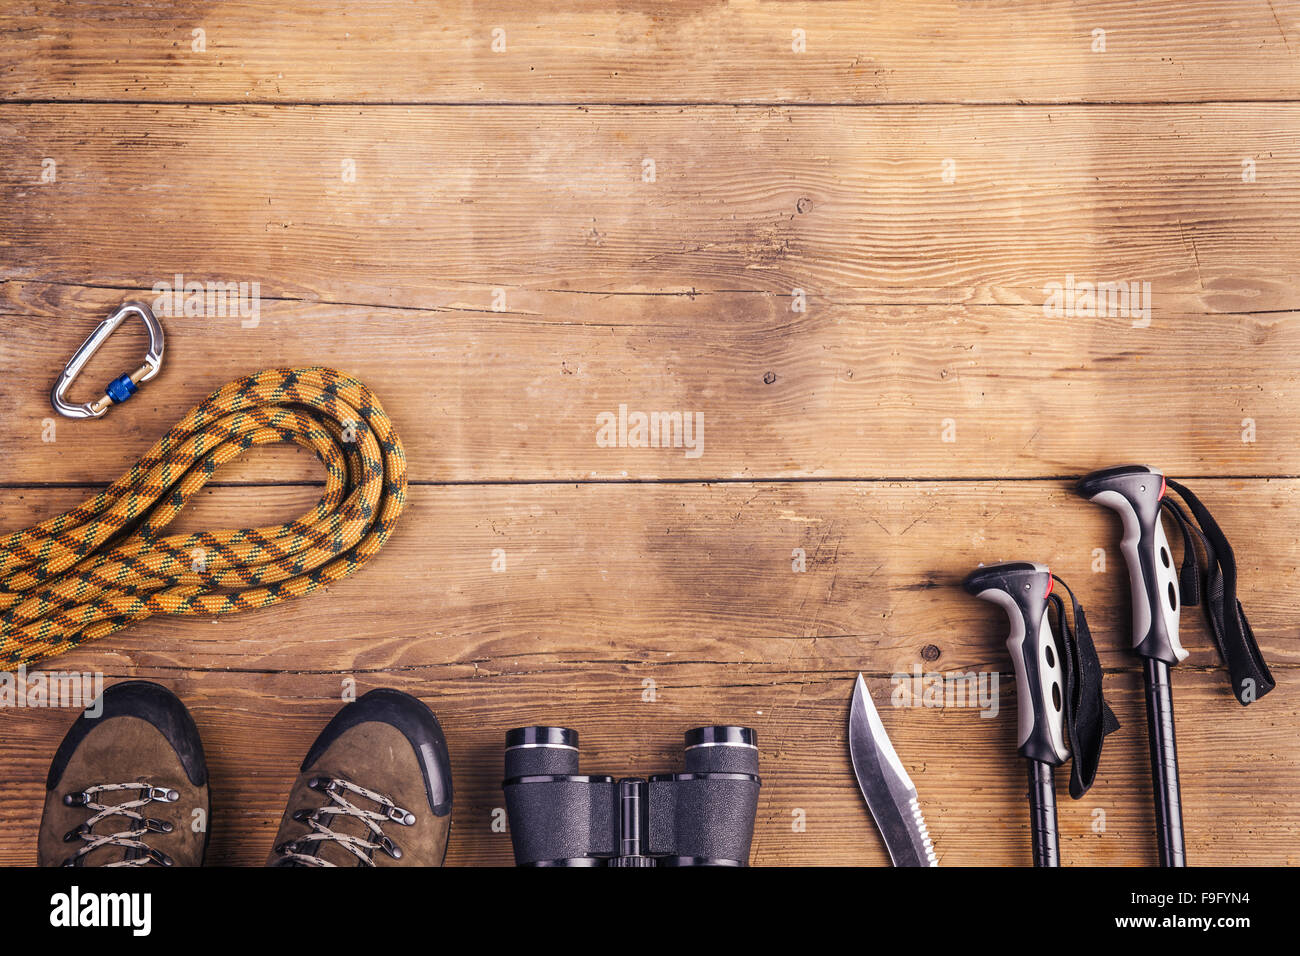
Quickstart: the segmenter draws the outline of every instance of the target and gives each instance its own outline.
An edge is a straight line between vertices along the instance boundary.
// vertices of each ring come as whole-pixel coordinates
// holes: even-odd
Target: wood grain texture
[[[684,664],[660,682],[657,702],[642,703],[642,671],[632,662],[583,668],[580,694],[561,692],[556,674],[535,673],[484,679],[454,666],[357,677],[357,693],[382,684],[417,694],[435,709],[448,735],[456,793],[449,864],[510,864],[509,835],[491,830],[492,811],[504,805],[500,788],[504,732],[521,721],[560,722],[580,730],[584,769],[614,774],[662,772],[679,766],[682,732],[706,719],[753,725],[759,736],[763,782],[751,857],[755,865],[887,865],[888,860],[853,780],[845,740],[853,670],[795,674],[760,663],[730,666]],[[1198,864],[1275,865],[1300,863],[1294,842],[1276,838],[1300,826],[1291,783],[1300,771],[1294,744],[1296,671],[1287,668],[1273,697],[1243,710],[1214,676],[1192,671],[1175,675],[1188,859]],[[160,678],[190,705],[204,740],[213,779],[211,863],[262,865],[297,767],[320,728],[339,707],[344,674],[154,672],[140,667],[134,674]],[[1012,682],[1007,681],[998,717],[985,720],[977,709],[882,708],[882,717],[918,791],[941,865],[1028,865],[1030,858],[1023,762],[1015,753]],[[1127,671],[1106,675],[1106,689],[1123,726],[1107,743],[1097,784],[1081,801],[1071,801],[1060,783],[1061,851],[1065,865],[1155,864],[1141,675]],[[11,777],[0,813],[0,862],[31,863],[48,759],[73,717],[67,710],[0,711],[0,722],[21,722],[21,733],[0,733],[0,758]],[[886,701],[891,683],[878,678],[869,682],[877,700]],[[807,831],[793,832],[794,810],[806,811]]]
[[[1029,863],[1023,762],[1014,754],[1014,695],[1000,617],[956,586],[976,562],[1022,557],[1048,562],[1084,599],[1122,729],[1108,741],[1097,786],[1079,803],[1060,795],[1065,863],[1153,865],[1155,850],[1140,670],[1126,647],[1128,602],[1114,515],[1073,496],[1069,476],[1124,461],[1144,461],[1191,480],[1236,544],[1242,597],[1279,689],[1244,710],[1232,698],[1197,608],[1182,614],[1189,659],[1174,672],[1189,857],[1193,863],[1296,864],[1300,818],[1300,630],[1294,610],[1300,567],[1300,98],[1300,5],[1272,0],[1165,2],[750,0],[279,4],[30,2],[0,8],[0,532],[28,526],[71,506],[124,471],[189,406],[226,381],[270,365],[331,364],[359,375],[379,393],[407,445],[412,504],[390,544],[360,573],[307,600],[215,620],[155,619],[51,661],[49,667],[159,680],[189,704],[203,734],[214,780],[212,863],[261,864],[297,764],[350,682],[414,692],[437,710],[450,739],[457,795],[449,863],[508,864],[509,836],[492,830],[506,729],[540,721],[579,728],[587,771],[646,774],[676,767],[683,730],[728,721],[758,729],[764,778],[752,860],[758,864],[884,864],[887,859],[855,786],[844,741],[852,677],[862,669],[883,706],[899,673],[999,674],[999,710],[880,706],[946,865]],[[94,423],[48,422],[51,381],[96,320],[180,273],[186,280],[258,283],[258,315],[168,315],[165,370],[127,406]],[[230,465],[181,520],[187,530],[287,520],[314,502],[321,474],[309,454],[277,447]],[[0,708],[0,864],[32,863],[45,772],[71,710]],[[703,413],[704,452],[599,446],[596,417],[619,409]],[[1151,283],[1150,325],[1126,315],[1044,314],[1048,288],[1069,278]],[[73,395],[83,399],[138,361],[144,334],[127,326],[100,353]],[[806,30],[807,53],[791,51],[792,29]],[[491,52],[492,28],[505,29],[506,52]]]
[[[861,669],[880,674],[932,670],[1006,669],[1004,618],[960,590],[960,579],[980,562],[1022,558],[1047,563],[1081,594],[1107,668],[1130,667],[1126,579],[1119,551],[1120,524],[1109,511],[1076,497],[1066,482],[1048,481],[908,482],[416,486],[395,537],[363,571],[308,599],[211,621],[159,617],[59,658],[60,664],[83,670],[134,666],[222,671],[298,670],[328,672],[415,670],[456,662],[477,676],[546,671],[565,681],[588,665],[617,666],[638,661],[650,674],[684,661],[724,665],[762,662],[791,672]],[[1300,551],[1300,480],[1197,481],[1198,492],[1238,542],[1242,597],[1267,658],[1278,665],[1300,665],[1300,626],[1292,610]],[[211,489],[179,528],[183,530],[252,526],[289,520],[314,504],[319,488],[234,486]],[[0,510],[1,530],[20,528],[79,503],[84,491],[24,489]],[[1183,614],[1189,669],[1220,667],[1198,608]],[[504,553],[505,571],[493,571],[497,549]],[[795,571],[795,549],[803,550],[805,571]],[[1105,566],[1096,564],[1093,548],[1105,549]]]
[[[1022,761],[1014,755],[1014,694],[999,616],[961,591],[957,581],[976,561],[1032,552],[1070,580],[1088,607],[1106,671],[1106,687],[1125,727],[1109,744],[1100,782],[1083,802],[1062,807],[1063,855],[1071,862],[1149,864],[1153,855],[1140,673],[1127,651],[1124,581],[1110,517],[1053,482],[768,483],[757,485],[418,486],[398,536],[363,572],[306,601],[211,621],[156,619],[57,658],[49,668],[158,678],[194,706],[215,770],[214,862],[258,864],[271,837],[296,761],[337,704],[344,682],[406,689],[430,702],[449,731],[459,791],[452,862],[508,863],[508,842],[490,831],[504,730],[524,722],[561,722],[581,729],[589,767],[621,773],[667,768],[679,733],[699,721],[741,721],[759,730],[766,779],[754,863],[883,863],[844,757],[847,701],[854,672],[866,669],[879,700],[888,700],[897,674],[999,672],[999,714],[986,720],[976,708],[884,708],[892,737],[917,782],[943,864],[1027,863]],[[1183,636],[1193,655],[1175,674],[1190,855],[1199,863],[1294,863],[1293,846],[1261,836],[1300,824],[1289,789],[1300,761],[1294,742],[1297,631],[1291,604],[1297,547],[1294,516],[1300,481],[1198,483],[1226,527],[1256,523],[1242,554],[1243,598],[1280,685],[1273,695],[1245,710],[1233,700],[1198,614],[1187,610]],[[0,862],[29,862],[33,850],[21,838],[39,817],[43,768],[71,716],[67,710],[0,711],[22,732],[0,734],[0,756],[20,783],[0,811]],[[185,519],[187,526],[212,527],[278,520],[306,509],[312,488],[214,488]],[[26,490],[2,512],[6,529],[75,503],[78,490]],[[1096,575],[1082,542],[1106,542],[1110,571]],[[807,572],[792,572],[792,548],[806,549]],[[796,807],[807,813],[807,833],[790,829]],[[494,548],[504,549],[507,571],[491,571]],[[1106,833],[1091,831],[1098,807],[1105,813]],[[647,678],[655,683],[656,701],[642,700]],[[1225,829],[1218,814],[1228,805],[1235,825]]]
[[[324,5],[227,2],[97,3],[26,3],[0,13],[0,96],[9,99],[222,102],[784,102],[889,103],[914,101],[1085,102],[1294,98],[1300,83],[1300,10],[1282,0],[1204,0],[1135,4],[1119,0],[1019,3],[1014,0],[872,0],[692,0],[688,2],[572,0],[547,5],[500,0],[427,3],[362,0]],[[806,52],[794,53],[795,29],[804,31]],[[194,52],[194,29],[204,30],[204,52]],[[504,31],[504,50],[493,52],[494,30]],[[1097,29],[1106,31],[1105,52],[1094,50]]]
[[[451,481],[1067,476],[1126,460],[1148,461],[1181,476],[1299,474],[1300,314],[1164,315],[1138,330],[1127,319],[1047,318],[1030,306],[889,306],[813,301],[806,314],[791,313],[785,297],[735,293],[695,296],[540,294],[522,296],[508,314],[456,309],[401,310],[277,301],[263,301],[256,328],[243,328],[240,318],[167,318],[169,361],[129,409],[94,423],[59,422],[54,443],[42,441],[50,409],[43,399],[57,370],[98,320],[126,298],[154,299],[150,289],[110,290],[15,282],[0,286],[0,365],[11,370],[0,392],[0,482],[110,482],[211,389],[263,367],[333,363],[373,384],[407,446],[413,480]],[[688,457],[684,448],[599,447],[597,417],[624,404],[633,410],[699,412],[705,423],[700,457]],[[144,329],[123,327],[71,394],[86,401],[123,369],[137,365],[144,348]],[[221,480],[315,481],[321,474],[311,455],[269,452],[223,470]],[[1253,442],[1243,441],[1245,420],[1254,422]]]
[[[856,302],[1044,304],[1047,285],[1077,279],[1151,283],[1154,320],[1172,311],[1228,312],[1296,309],[1300,247],[1300,104],[1143,107],[883,107],[878,109],[714,107],[370,107],[30,105],[0,107],[9,158],[0,168],[0,221],[9,278],[150,288],[180,272],[192,281],[259,282],[261,296],[382,306],[494,309],[494,288],[514,310],[516,292],[756,292],[846,297]],[[57,181],[40,182],[45,158],[57,163]],[[1241,181],[1246,159],[1256,161],[1256,182]],[[944,159],[955,161],[955,182],[943,183]],[[654,182],[643,181],[646,160],[654,160]],[[355,182],[345,181],[344,161],[355,163]]]

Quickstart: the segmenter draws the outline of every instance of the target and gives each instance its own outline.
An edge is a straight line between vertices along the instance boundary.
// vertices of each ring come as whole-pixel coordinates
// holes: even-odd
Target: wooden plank
[[[756,291],[776,295],[837,296],[859,302],[1044,304],[1050,285],[1076,280],[1150,283],[1154,319],[1176,311],[1255,312],[1297,308],[1300,200],[1300,104],[1251,106],[989,108],[611,108],[5,106],[0,115],[8,156],[0,172],[0,222],[6,278],[147,288],[181,274],[194,281],[258,282],[262,297],[419,308],[454,306],[482,313],[520,307],[519,294],[538,291],[621,292]],[[44,160],[55,162],[56,182],[40,182]],[[1256,161],[1256,182],[1242,182],[1244,160]],[[955,182],[942,182],[947,158],[955,161]]]
[[[741,722],[758,730],[763,778],[752,856],[754,865],[888,864],[852,777],[845,739],[852,671],[795,675],[757,663],[731,667],[685,663],[660,684],[656,701],[645,703],[637,665],[590,665],[558,691],[554,674],[465,675],[456,667],[358,677],[357,692],[388,685],[418,694],[436,710],[448,736],[456,794],[449,864],[510,864],[509,835],[491,830],[492,812],[501,807],[502,743],[507,728],[531,722],[561,722],[580,730],[584,769],[615,774],[663,772],[679,765],[681,732],[706,722]],[[1294,842],[1276,837],[1300,826],[1293,785],[1300,770],[1295,740],[1297,671],[1288,667],[1276,694],[1244,710],[1223,692],[1214,674],[1177,673],[1178,728],[1188,856],[1196,864],[1294,864],[1300,861]],[[164,672],[160,678],[190,705],[203,737],[213,781],[212,842],[208,859],[213,864],[259,865],[264,861],[298,763],[319,730],[340,705],[339,675]],[[882,708],[882,717],[914,782],[942,865],[1028,865],[1024,764],[1015,754],[1013,689],[1003,683],[998,716],[985,720],[977,709]],[[1106,674],[1106,686],[1123,726],[1107,743],[1097,784],[1081,801],[1071,801],[1059,779],[1062,856],[1066,865],[1155,864],[1154,833],[1140,676],[1126,672]],[[34,863],[34,842],[48,761],[73,716],[68,710],[1,711],[0,758],[7,770],[6,799],[0,807],[0,864]],[[887,700],[891,685],[879,678],[870,684],[878,702]],[[793,829],[796,810],[804,811],[806,830]]]
[[[624,774],[672,769],[683,729],[708,721],[757,727],[765,779],[752,860],[759,864],[886,862],[847,765],[844,732],[852,675],[864,669],[923,804],[943,864],[1026,864],[1029,852],[1002,619],[957,586],[975,562],[1026,556],[1051,563],[1087,604],[1122,730],[1109,741],[1097,789],[1060,809],[1066,863],[1151,864],[1155,858],[1140,674],[1127,644],[1127,605],[1115,516],[1074,497],[1067,476],[1124,460],[1147,461],[1192,480],[1238,547],[1242,597],[1280,689],[1246,710],[1233,701],[1197,608],[1182,615],[1191,658],[1175,671],[1188,845],[1193,863],[1300,863],[1286,834],[1298,831],[1300,631],[1291,598],[1300,564],[1299,322],[1300,106],[1300,6],[1265,1],[969,3],[958,0],[683,3],[339,3],[323,9],[182,1],[141,8],[98,2],[0,10],[0,481],[0,530],[33,525],[115,477],[194,401],[237,375],[272,365],[334,363],[371,382],[399,425],[417,484],[398,535],[363,572],[307,600],[217,620],[156,619],[48,662],[50,667],[162,680],[194,708],[214,772],[213,863],[261,864],[296,764],[350,682],[401,687],[431,702],[449,731],[457,781],[452,864],[510,862],[508,836],[493,832],[504,730],[526,722],[565,723],[582,731],[586,770]],[[107,309],[181,273],[189,280],[260,283],[258,316],[171,315],[163,376],[101,423],[48,422],[47,391],[57,369]],[[31,863],[45,772],[71,710],[0,708],[0,864]],[[181,522],[186,530],[278,521],[302,512],[320,491],[311,457],[281,447],[230,466]],[[703,413],[704,451],[599,447],[595,416],[619,408]],[[1044,314],[1048,288],[1069,278],[1151,283],[1151,324],[1128,315]],[[997,717],[969,708],[883,707],[901,674],[998,676]],[[97,358],[79,395],[137,362],[143,335],[124,329]],[[807,53],[789,51],[794,28],[806,30]]]
[[[1132,4],[1114,0],[1017,2],[799,0],[669,3],[641,0],[614,5],[590,0],[538,5],[506,0],[427,4],[365,1],[271,8],[245,0],[214,5],[196,0],[138,7],[113,2],[27,5],[0,14],[0,96],[10,99],[272,102],[608,102],[679,101],[867,103],[952,100],[1013,102],[1291,99],[1299,85],[1300,14],[1295,4],[1232,0]],[[796,53],[794,30],[804,30],[804,52]],[[203,51],[195,52],[195,29],[203,31]],[[1098,49],[1097,29],[1105,31],[1104,50]]]
[[[805,314],[792,313],[783,297],[735,293],[689,296],[528,293],[508,315],[455,309],[401,310],[278,301],[263,301],[255,329],[235,318],[166,317],[168,354],[162,374],[126,406],[93,423],[58,420],[50,439],[48,391],[56,372],[98,320],[127,298],[155,299],[150,289],[116,290],[11,282],[0,286],[0,365],[9,371],[0,399],[0,484],[110,482],[210,390],[253,371],[271,366],[336,364],[363,378],[379,394],[405,443],[412,476],[420,481],[1062,476],[1125,461],[1145,461],[1180,475],[1300,475],[1299,314],[1160,315],[1149,328],[1134,329],[1128,319],[1046,318],[1032,306],[887,306],[813,300]],[[698,412],[706,424],[698,458],[681,448],[600,447],[597,417],[622,405],[632,410]],[[316,460],[295,450],[263,449],[221,471],[221,481],[313,481],[321,476]],[[124,326],[99,355],[71,394],[86,401],[121,371],[139,365],[144,329]]]
[[[759,664],[788,678],[862,669],[878,674],[1009,669],[1004,646],[1006,622],[997,610],[964,594],[959,581],[980,562],[1035,559],[1047,563],[1076,590],[1089,615],[1104,667],[1137,668],[1129,648],[1126,577],[1119,551],[1120,525],[1110,512],[1076,497],[1065,481],[912,482],[800,482],[757,484],[417,486],[395,536],[365,569],[322,594],[263,610],[213,619],[156,618],[56,658],[57,667],[117,672],[129,668],[255,672],[447,674],[459,678],[534,674],[569,684],[594,666],[654,677],[674,673],[684,661],[726,668]],[[1300,630],[1292,598],[1300,561],[1300,480],[1209,480],[1194,483],[1238,549],[1240,594],[1267,660],[1278,665],[1300,666]],[[262,525],[305,513],[320,492],[309,488],[213,488],[185,519],[184,530]],[[85,495],[77,489],[10,489],[4,494],[0,529],[19,529],[74,505]],[[1226,691],[1227,682],[1197,607],[1183,613],[1183,641],[1192,655],[1178,670],[1212,669]],[[1094,549],[1105,549],[1105,570],[1094,572]]]

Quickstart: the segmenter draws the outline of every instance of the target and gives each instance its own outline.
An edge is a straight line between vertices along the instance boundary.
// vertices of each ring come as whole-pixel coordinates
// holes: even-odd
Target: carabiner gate
[[[55,410],[66,417],[80,419],[101,417],[111,405],[123,403],[138,390],[138,386],[153,379],[159,373],[164,352],[163,328],[148,306],[133,302],[124,305],[100,323],[67,363],[51,391],[51,402]],[[135,372],[118,377],[109,384],[104,395],[96,401],[78,405],[68,402],[65,397],[66,392],[97,350],[130,315],[137,315],[144,322],[149,338],[149,345],[144,362]]]

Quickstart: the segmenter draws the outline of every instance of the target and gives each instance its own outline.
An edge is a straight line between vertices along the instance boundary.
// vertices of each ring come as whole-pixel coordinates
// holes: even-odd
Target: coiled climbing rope
[[[0,536],[0,660],[10,665],[32,664],[156,614],[217,615],[272,605],[319,589],[350,574],[382,548],[406,504],[407,474],[404,448],[380,402],[363,382],[328,367],[266,370],[225,385],[196,406],[126,474],[82,505],[27,530]],[[165,535],[166,527],[221,466],[254,446],[288,441],[310,448],[326,468],[325,490],[315,507],[297,519],[278,526]]]

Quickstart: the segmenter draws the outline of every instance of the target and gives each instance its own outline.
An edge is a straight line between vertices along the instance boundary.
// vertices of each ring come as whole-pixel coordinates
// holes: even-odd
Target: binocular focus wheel
[[[720,746],[745,747],[757,749],[756,733],[752,728],[729,725],[716,725],[695,728],[685,733],[685,749],[689,750],[701,747]]]
[[[556,748],[561,749],[578,750],[578,732],[569,728],[550,726],[529,726],[509,730],[506,736],[506,749]]]

